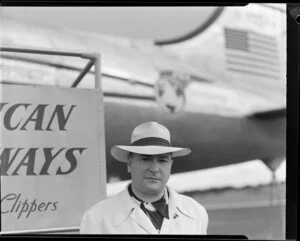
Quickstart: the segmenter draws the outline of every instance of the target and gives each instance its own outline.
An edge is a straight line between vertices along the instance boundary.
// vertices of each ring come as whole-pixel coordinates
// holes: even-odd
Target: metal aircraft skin
[[[173,146],[188,147],[193,151],[190,155],[177,158],[172,171],[176,173],[203,169],[260,159],[271,168],[276,168],[281,161],[285,159],[286,143],[286,125],[285,34],[285,14],[280,11],[257,4],[250,4],[245,8],[218,7],[208,20],[194,32],[174,39],[163,41],[146,40],[125,38],[52,27],[6,19],[2,19],[1,47],[45,49],[90,53],[98,51],[101,55],[101,67],[102,75],[101,84],[104,96],[104,107],[107,171],[107,180],[124,180],[129,178],[126,166],[114,160],[110,154],[111,147],[115,144],[125,145],[129,144],[131,132],[135,126],[147,121],[157,121],[170,129]],[[57,56],[39,55],[2,52],[1,83],[22,84],[51,85],[69,87],[85,65],[84,60]],[[82,88],[93,88],[93,71],[90,71],[77,87]]]

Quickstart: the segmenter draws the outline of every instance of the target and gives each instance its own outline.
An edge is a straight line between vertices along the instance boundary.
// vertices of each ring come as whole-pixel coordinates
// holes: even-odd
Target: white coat
[[[169,193],[169,219],[164,218],[162,226],[160,231],[156,230],[150,219],[148,217],[133,200],[130,196],[127,188],[116,195],[107,199],[100,201],[84,213],[81,221],[80,232],[82,234],[207,234],[208,216],[205,208],[193,199],[187,196],[176,193],[176,192],[168,187]]]

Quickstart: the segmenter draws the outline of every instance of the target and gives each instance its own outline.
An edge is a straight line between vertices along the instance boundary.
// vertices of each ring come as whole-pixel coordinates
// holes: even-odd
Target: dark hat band
[[[159,146],[164,146],[171,147],[171,146],[170,142],[162,138],[154,137],[149,137],[147,138],[143,138],[136,141],[132,143],[131,142],[131,146],[146,146],[150,145]]]

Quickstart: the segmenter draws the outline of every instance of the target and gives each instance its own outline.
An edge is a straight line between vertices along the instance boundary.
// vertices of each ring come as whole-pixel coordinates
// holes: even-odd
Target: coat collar
[[[169,196],[169,203],[170,217],[179,215],[179,213],[180,213],[193,219],[196,219],[195,213],[188,209],[187,205],[184,202],[183,196],[177,193],[176,191],[169,187],[166,188],[168,188]]]
[[[138,206],[133,200],[130,196],[129,192],[128,191],[128,184],[125,189],[117,194],[117,195],[112,198],[117,201],[115,207],[117,211],[114,213],[116,214],[114,217],[114,224],[117,225],[121,224],[123,222],[129,217],[130,217],[135,209],[139,208]],[[120,205],[119,203],[121,200],[122,204]]]

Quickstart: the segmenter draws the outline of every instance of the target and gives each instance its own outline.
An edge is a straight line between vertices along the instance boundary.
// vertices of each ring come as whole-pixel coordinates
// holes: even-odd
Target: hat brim
[[[139,154],[152,155],[156,155],[160,154],[171,153],[172,157],[176,157],[188,155],[192,151],[188,148],[171,147],[161,146],[130,146],[116,145],[112,147],[111,151],[111,155],[117,160],[121,162],[127,162],[129,152],[130,153],[131,152]]]

